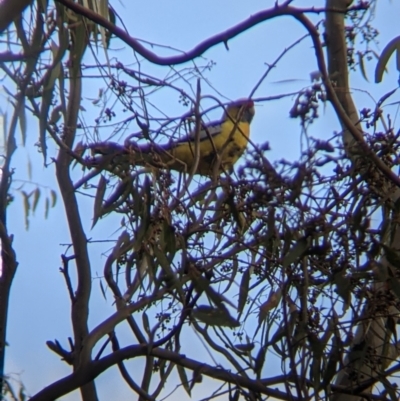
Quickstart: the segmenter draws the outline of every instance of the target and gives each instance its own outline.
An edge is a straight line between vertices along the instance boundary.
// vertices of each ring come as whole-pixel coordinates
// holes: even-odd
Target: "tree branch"
[[[162,349],[150,349],[146,346],[138,345],[126,347],[118,350],[98,361],[92,361],[87,366],[83,366],[77,371],[50,385],[32,397],[31,396],[30,401],[48,401],[56,399],[76,389],[94,379],[112,366],[126,359],[142,356],[152,355],[163,360],[168,360],[185,368],[195,371],[201,371],[201,374],[217,380],[233,384],[247,388],[257,393],[283,400],[288,400],[287,393],[282,391],[266,387],[261,381],[249,379],[221,368],[202,363],[186,357],[178,353]],[[291,397],[291,401],[298,401],[297,397]]]
[[[303,9],[291,7],[288,4],[292,1],[286,1],[281,5],[277,5],[273,8],[268,10],[264,10],[253,15],[246,20],[221,33],[211,37],[197,45],[197,46],[181,55],[169,57],[161,57],[150,51],[141,44],[138,40],[131,37],[123,30],[115,25],[105,18],[96,13],[91,10],[69,0],[55,0],[66,7],[100,25],[108,30],[131,47],[135,51],[152,63],[160,65],[175,65],[187,62],[202,55],[205,51],[218,44],[222,43],[226,44],[229,40],[260,23],[279,16],[298,15],[306,13],[322,13],[327,11],[336,12],[343,12],[343,10],[334,8],[330,10],[323,8],[319,9],[315,8]],[[352,8],[355,10],[366,8],[365,4]]]
[[[2,0],[0,3],[0,34],[24,11],[26,7],[33,3],[33,0]]]

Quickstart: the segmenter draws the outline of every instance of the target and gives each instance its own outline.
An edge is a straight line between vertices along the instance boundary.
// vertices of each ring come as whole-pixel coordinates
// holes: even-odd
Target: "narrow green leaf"
[[[37,207],[41,194],[41,192],[39,188],[36,188],[33,193],[33,200],[32,209],[33,213],[34,213]]]
[[[227,309],[223,310],[220,308],[214,308],[208,305],[202,305],[192,310],[192,317],[203,322],[210,326],[227,327],[231,327],[231,328],[240,326],[240,323],[230,315]]]
[[[285,268],[289,266],[289,265],[293,263],[307,251],[308,247],[309,247],[307,238],[303,237],[303,238],[299,239],[295,245],[291,248],[285,256],[283,260],[283,267]]]
[[[312,353],[313,357],[312,356],[312,361],[310,369],[310,378],[313,382],[316,393],[320,387],[321,383],[321,363],[323,352],[325,345],[317,335],[311,333],[308,335],[308,339]]]
[[[382,81],[384,71],[386,70],[386,67],[390,58],[395,51],[397,51],[397,66],[400,71],[400,63],[398,59],[400,52],[399,50],[400,46],[400,35],[391,41],[387,45],[382,52],[377,64],[375,72],[375,82],[378,83]]]
[[[24,37],[20,37],[22,43],[23,43],[25,52],[29,50],[33,52],[39,52],[43,45],[44,29],[44,19],[42,13],[38,12],[36,15],[36,20],[34,26],[34,30],[29,44],[25,35],[25,30],[20,30],[23,31]],[[33,71],[36,69],[36,65],[38,61],[38,56],[36,57],[28,57],[26,61],[26,71]],[[31,48],[29,49],[24,45],[25,43]],[[19,31],[17,28],[17,32]]]
[[[154,249],[154,253],[156,257],[158,262],[162,268],[168,276],[173,275],[174,275],[174,273],[171,267],[171,264],[164,253],[163,252],[159,250],[157,246],[155,246]]]
[[[143,312],[142,317],[143,327],[148,336],[150,337],[151,333],[150,325],[149,323],[149,319],[146,313],[147,312]]]
[[[119,182],[117,186],[108,198],[103,202],[101,215],[103,216],[111,212],[119,207],[129,196],[133,192],[132,183],[128,176]]]
[[[50,204],[49,199],[47,196],[45,199],[45,214],[44,216],[46,220],[48,217],[49,212],[49,208]]]
[[[351,288],[352,290],[350,278],[346,276],[344,269],[343,271],[337,272],[333,277],[333,281],[336,286],[336,291],[340,297],[344,300],[344,307],[346,310],[350,302],[351,296]]]
[[[65,49],[60,51],[60,49],[56,43],[52,39],[50,46],[53,56],[53,63],[51,67],[47,71],[43,81],[43,89],[40,116],[39,126],[40,130],[39,135],[41,150],[43,154],[44,160],[46,161],[47,152],[46,135],[48,121],[50,120],[49,111],[52,104],[54,90],[56,81],[59,77],[61,72],[60,66],[60,62],[62,57],[63,52],[65,52]]]
[[[240,317],[247,300],[249,287],[250,279],[250,269],[248,269],[243,273],[242,278],[242,280],[240,286],[239,292],[238,309],[238,313]]]
[[[21,100],[21,101],[18,118],[19,123],[21,132],[22,141],[22,145],[25,146],[26,142],[26,134],[27,126],[25,108],[25,102],[23,97]]]
[[[179,295],[182,301],[185,297],[184,292],[182,288],[182,285],[176,274],[171,267],[170,261],[167,259],[166,255],[155,246],[153,249],[155,255],[157,259],[157,261],[160,265],[164,272],[164,280],[166,287],[172,290],[176,290]]]
[[[324,388],[329,385],[331,384],[333,378],[337,373],[337,366],[339,362],[340,358],[340,354],[337,347],[333,344],[328,356],[328,361],[326,365],[326,367],[323,373],[322,386]]]
[[[191,392],[185,369],[180,365],[178,363],[176,366],[182,384],[189,397],[191,397]]]
[[[262,369],[264,365],[266,353],[267,348],[262,346],[261,346],[257,355],[255,359],[254,366],[254,370],[256,374],[260,374]]]
[[[101,292],[105,300],[106,300],[106,293],[103,285],[102,280],[99,280]]]
[[[51,207],[54,208],[56,204],[57,198],[57,193],[53,190],[50,191],[51,201]]]
[[[282,295],[282,289],[280,288],[279,287],[277,291],[272,291],[269,296],[267,300],[260,306],[258,319],[259,325],[268,315],[269,311],[270,311],[278,305],[281,299]]]
[[[73,52],[72,56],[74,57],[74,62],[70,68],[71,74],[71,78],[75,80],[79,78],[81,73],[81,61],[84,54],[86,50],[88,44],[87,37],[87,19],[85,22],[83,17],[79,16],[78,21],[74,28],[74,34],[75,36],[74,45],[71,50]]]
[[[108,10],[109,16],[109,20],[112,24],[116,25],[117,24],[117,20],[116,15],[113,9],[114,8],[109,7]],[[106,32],[106,45],[107,49],[109,48],[111,40],[112,35],[108,29]]]
[[[359,51],[358,53],[357,51],[358,59],[359,63],[361,72],[364,79],[368,82],[369,82],[366,71],[365,67],[363,54]]]
[[[151,223],[150,224],[150,219],[149,219],[147,214],[145,214],[142,218],[141,222],[138,228],[135,233],[134,237],[134,241],[133,248],[136,251],[141,248],[143,241]]]
[[[249,343],[245,344],[236,344],[234,345],[236,349],[245,353],[247,353],[253,350],[255,346],[255,344],[253,343]]]
[[[107,180],[103,175],[101,175],[97,186],[97,189],[95,197],[94,206],[94,210],[92,228],[94,227],[98,220],[103,214],[103,209],[102,207],[108,181]]]
[[[31,181],[32,178],[32,165],[30,157],[28,155],[27,166],[27,170],[28,176]]]
[[[61,110],[62,112],[62,106],[60,105],[56,105],[58,106],[54,107],[51,113],[49,120],[49,124],[56,125],[57,123],[60,119],[62,115]]]
[[[193,278],[193,282],[197,291],[201,294],[204,291],[210,300],[219,308],[225,309],[224,302],[234,307],[236,306],[232,302],[217,291],[213,289],[208,279],[200,275]]]
[[[176,253],[177,248],[175,234],[175,229],[165,220],[164,219],[163,226],[162,238],[163,246],[164,250],[169,260],[171,263]]]
[[[127,231],[125,230],[123,231],[122,231],[112,251],[112,255],[114,260],[119,260],[123,254],[124,255],[125,255],[127,251],[131,249],[131,246],[130,237]]]
[[[385,101],[395,93],[397,92],[398,88],[396,88],[386,93],[378,100],[377,105],[376,107],[380,107]],[[394,104],[392,103],[388,104],[390,105]]]
[[[24,212],[25,222],[25,227],[28,231],[29,227],[29,218],[30,206],[29,199],[31,194],[28,195],[25,191],[21,191],[21,192],[23,199]]]

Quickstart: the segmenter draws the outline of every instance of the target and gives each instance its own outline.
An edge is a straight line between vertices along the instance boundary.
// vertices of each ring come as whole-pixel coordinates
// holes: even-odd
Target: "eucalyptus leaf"
[[[239,322],[231,316],[227,310],[223,310],[220,308],[216,308],[206,305],[202,305],[192,310],[192,316],[196,319],[211,326],[226,327],[231,327],[231,328],[240,326]]]

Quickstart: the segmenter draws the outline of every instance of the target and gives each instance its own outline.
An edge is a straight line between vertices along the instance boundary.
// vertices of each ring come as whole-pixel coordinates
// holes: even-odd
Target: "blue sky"
[[[20,264],[13,284],[9,318],[6,372],[25,383],[28,394],[33,394],[48,384],[71,372],[69,368],[44,345],[47,340],[59,339],[64,345],[71,334],[69,300],[62,276],[58,271],[61,264],[60,255],[69,241],[64,212],[60,200],[45,220],[43,198],[30,224],[29,231],[25,230],[21,197],[17,195],[9,213],[9,231],[14,234],[14,242]],[[275,1],[258,1],[234,2],[230,0],[198,1],[176,0],[149,0],[145,2],[112,2],[132,36],[183,50],[189,50],[201,41],[240,22],[256,12],[274,5]],[[302,27],[292,19],[287,17],[265,22],[229,41],[229,51],[221,44],[203,54],[206,60],[213,60],[217,63],[206,76],[211,86],[202,83],[202,93],[216,95],[214,88],[228,98],[233,99],[247,96],[266,69],[266,64],[272,63],[282,51],[305,33]],[[271,147],[269,155],[271,162],[282,158],[294,159],[299,156],[301,138],[298,121],[288,117],[293,98],[282,101],[268,102],[258,105],[252,129],[252,139],[256,144],[269,140]],[[311,41],[307,39],[286,55],[255,94],[257,98],[296,91],[308,85],[311,73],[317,69]],[[33,181],[40,184],[44,195],[52,189],[58,191],[53,166],[44,169],[41,157],[33,146],[37,139],[37,122],[29,118],[29,147],[20,149],[14,163],[17,168],[14,188],[18,188],[27,178],[27,159],[33,164]],[[353,74],[351,82],[359,109],[375,105],[370,97],[377,99],[397,85],[397,74],[393,59],[390,64],[390,74],[385,75],[383,84],[376,85],[372,82],[375,63],[367,65],[370,80],[369,84],[357,73]],[[376,50],[379,54],[385,44],[398,34],[399,2],[380,0],[374,24],[381,33]],[[118,370],[114,369],[96,380],[100,400],[115,399],[126,399],[132,395],[119,377]],[[99,280],[94,280],[90,320],[92,327],[114,311],[110,297],[105,301],[101,294]],[[113,238],[115,225],[108,226],[103,221],[91,232],[92,201],[82,197],[81,204],[88,236],[97,239]],[[320,110],[321,118],[312,126],[312,134],[323,139],[330,138],[334,130],[340,131],[339,125],[328,104],[325,110]],[[109,54],[128,64],[133,58],[132,51],[115,40]],[[102,276],[104,243],[92,247],[94,275]],[[167,112],[178,115],[186,111],[177,103],[160,94],[157,105]],[[144,64],[150,73],[161,77],[170,72],[168,68]],[[11,112],[11,107],[7,106],[5,93],[0,90],[0,106],[3,111]],[[322,6],[324,2],[294,1],[293,6]],[[86,87],[85,98],[95,97],[98,87]],[[172,53],[169,49],[152,48],[156,52],[166,55]],[[85,119],[93,122],[96,116],[86,112]],[[76,393],[62,399],[73,400],[80,398]],[[312,19],[317,22],[323,16],[313,15]],[[100,49],[97,56],[105,58]],[[200,391],[193,398],[202,396]],[[129,342],[129,335],[124,339]]]

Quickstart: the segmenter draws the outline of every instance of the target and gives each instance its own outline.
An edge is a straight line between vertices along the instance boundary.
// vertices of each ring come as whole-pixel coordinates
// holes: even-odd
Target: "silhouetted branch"
[[[123,360],[147,355],[151,355],[160,359],[167,360],[193,371],[201,371],[201,374],[214,379],[244,387],[258,393],[267,395],[282,400],[288,400],[287,393],[275,389],[271,389],[267,387],[259,381],[245,378],[240,375],[232,373],[221,368],[202,363],[186,357],[182,354],[162,349],[153,349],[149,350],[147,346],[136,345],[123,348],[103,358],[99,361],[93,361],[72,374],[52,384],[39,392],[29,399],[32,401],[49,401],[60,397],[80,387],[99,376],[103,372]],[[299,401],[297,398],[292,396],[291,401]]]
[[[324,8],[313,8],[303,9],[291,7],[288,5],[292,1],[287,1],[280,5],[276,5],[274,8],[256,13],[244,21],[223,32],[211,37],[197,45],[196,47],[179,56],[165,57],[160,57],[146,48],[137,40],[128,35],[125,31],[115,25],[105,18],[91,10],[69,0],[55,0],[77,13],[101,25],[127,44],[134,50],[149,61],[155,64],[162,65],[177,65],[194,59],[202,55],[205,51],[218,44],[223,43],[226,47],[229,40],[260,23],[279,16],[293,16],[308,13],[338,12],[343,13],[342,9],[334,9],[328,10]],[[355,6],[352,10],[357,10],[364,9],[366,5]]]

